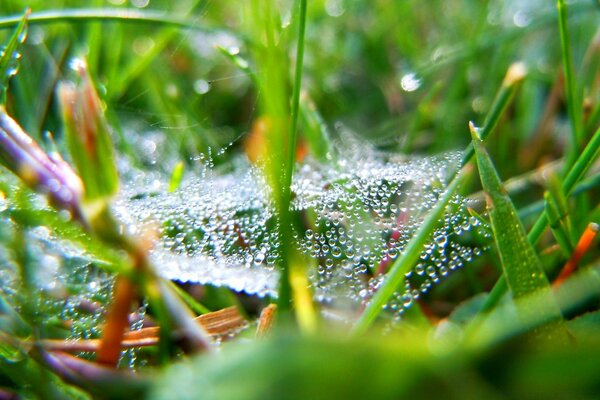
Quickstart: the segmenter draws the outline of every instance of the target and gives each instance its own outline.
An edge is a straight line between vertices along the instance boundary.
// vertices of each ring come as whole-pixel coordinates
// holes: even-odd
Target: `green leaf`
[[[7,44],[0,53],[0,105],[4,105],[6,102],[6,94],[8,86],[8,82],[11,77],[15,75],[18,69],[18,62],[19,56],[18,51],[19,47],[23,44],[26,38],[27,26],[27,19],[30,13],[29,7],[24,13],[22,18],[12,35]]]
[[[178,162],[173,169],[170,180],[169,187],[169,192],[173,192],[179,188],[181,184],[185,170],[185,164],[182,162]]]
[[[476,127],[471,122],[470,127],[482,185],[486,194],[487,206],[493,232],[505,276],[510,290],[515,300],[539,292],[544,292],[545,296],[535,296],[540,301],[514,301],[519,315],[526,321],[531,317],[540,313],[545,314],[548,320],[563,320],[559,309],[554,299],[540,260],[528,239],[524,228],[517,215],[516,209],[508,195],[502,186],[499,176],[478,134]]]
[[[569,257],[573,250],[573,246],[569,238],[569,234],[563,221],[567,216],[561,208],[559,203],[550,191],[546,191],[544,194],[545,208],[550,228],[565,258]]]

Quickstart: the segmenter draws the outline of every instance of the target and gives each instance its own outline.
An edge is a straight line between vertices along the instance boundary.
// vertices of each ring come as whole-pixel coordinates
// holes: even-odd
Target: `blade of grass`
[[[26,40],[27,19],[31,13],[30,9],[26,9],[26,10],[20,19],[18,24],[5,47],[4,47],[0,56],[0,107],[6,103],[6,94],[9,80],[16,72],[16,67],[15,65],[18,61],[18,54],[17,52],[21,44]]]
[[[198,23],[196,19],[170,15],[161,11],[117,8],[66,8],[64,9],[39,11],[31,13],[28,18],[29,24],[50,24],[70,22],[109,21],[136,23],[151,25],[168,25],[205,32],[223,32],[234,36],[240,38],[240,34],[221,27],[217,28]],[[9,16],[0,18],[0,29],[13,27],[20,23],[22,16],[18,15],[16,16]]]
[[[563,181],[561,185],[563,191],[567,197],[571,195],[576,187],[576,184],[581,180],[597,158],[600,153],[600,129],[598,129],[570,170]],[[506,291],[507,287],[505,277],[501,276],[487,298],[481,310],[482,313],[486,313],[496,306],[502,296]],[[529,241],[534,245],[539,239],[548,224],[548,218],[544,209],[528,233]]]
[[[118,192],[119,179],[114,158],[114,152],[108,124],[103,111],[100,98],[88,69],[86,61],[78,60],[75,67],[79,80],[77,84],[67,83],[61,83],[58,91],[69,150],[85,188],[84,197],[89,203],[107,201]]]
[[[464,178],[461,171],[474,155],[473,145],[469,144],[464,153],[459,171],[451,177],[451,181],[445,193],[431,211],[417,232],[407,245],[403,253],[390,268],[382,285],[353,327],[353,335],[360,335],[368,329],[403,279],[405,274],[413,267],[436,224],[439,217],[443,212],[447,203],[458,188]],[[513,98],[515,93],[526,74],[526,69],[523,63],[514,63],[509,68],[489,113],[486,118],[484,126],[480,132],[482,139],[487,138],[497,125],[501,117]]]
[[[291,188],[296,158],[297,137],[300,101],[300,95],[302,86],[304,47],[307,13],[307,0],[299,0],[298,25],[295,71],[291,104],[291,120],[287,142],[287,153],[284,166],[285,170],[282,191],[282,204],[281,208],[284,213],[283,220],[287,224],[282,228],[286,231],[291,230]],[[304,331],[314,331],[316,324],[316,317],[312,302],[312,297],[307,280],[304,263],[297,262],[289,251],[287,265],[289,270],[286,274],[288,281],[285,285],[292,289],[292,297],[295,302],[296,319]],[[287,231],[284,238],[291,236]]]
[[[173,169],[170,180],[169,185],[168,191],[173,192],[177,190],[180,186],[182,181],[185,170],[185,164],[181,161],[177,163]]]
[[[545,321],[562,321],[562,316],[558,307],[553,298],[549,283],[545,275],[541,262],[528,238],[511,200],[503,188],[497,172],[477,132],[477,128],[471,123],[470,128],[478,165],[479,173],[483,188],[487,195],[488,211],[496,245],[502,263],[502,267],[510,290],[513,296],[518,313],[525,322],[532,318],[541,316]],[[535,293],[540,293],[539,301],[534,302],[518,300]]]
[[[583,131],[581,102],[577,90],[574,77],[572,55],[568,25],[567,18],[567,6],[564,0],[557,0],[558,19],[563,67],[565,79],[565,90],[567,109],[571,126],[571,146],[569,155],[566,160],[574,160],[584,140]],[[571,166],[571,161],[566,164]]]
[[[292,235],[290,231],[290,221],[289,196],[286,189],[287,159],[287,150],[290,140],[290,110],[288,58],[284,48],[283,33],[274,0],[253,0],[247,7],[250,33],[254,39],[253,56],[258,72],[256,76],[257,87],[265,130],[265,156],[260,160],[270,191],[275,210],[278,260],[277,262],[280,272],[278,296],[279,319],[289,319],[292,301],[292,290],[290,282],[290,257],[292,250]]]
[[[573,249],[573,247],[570,241],[569,236],[562,221],[565,217],[565,215],[559,208],[558,203],[550,191],[546,191],[544,194],[545,211],[547,216],[552,233],[564,256],[569,257]]]
[[[132,81],[148,68],[148,67],[157,57],[177,36],[178,31],[175,27],[161,32],[154,37],[154,44],[151,49],[143,57],[137,57],[128,65],[113,76],[114,80],[109,91],[111,97],[117,98],[122,95]],[[195,0],[183,14],[183,17],[188,18],[200,4],[200,0]]]
[[[330,135],[327,126],[315,105],[308,96],[303,96],[303,103],[300,107],[300,118],[302,119],[303,135],[310,149],[311,155],[321,162],[326,162],[330,147]]]
[[[300,97],[302,85],[303,66],[304,52],[304,43],[306,20],[307,4],[307,0],[299,0],[299,13],[298,30],[295,75],[292,97],[291,122],[287,152],[287,166],[285,185],[284,189],[286,194],[285,197],[289,200],[291,193],[291,187],[294,165],[295,167],[295,160],[297,137]]]
[[[512,64],[508,69],[500,89],[484,121],[484,123],[479,133],[482,140],[486,140],[489,135],[496,127],[501,117],[512,100],[516,92],[526,75],[527,71],[526,66],[520,62]],[[469,144],[464,153],[461,165],[464,166],[470,161],[474,154],[473,144]]]
[[[198,314],[205,314],[210,312],[210,310],[195,299],[191,295],[181,288],[178,285],[171,281],[166,281],[169,287],[175,291],[179,296],[192,310]]]
[[[442,217],[447,205],[463,182],[467,174],[463,172],[457,175],[448,186],[445,192],[440,198],[434,208],[430,212],[417,231],[406,246],[401,256],[394,262],[386,276],[381,286],[377,291],[353,327],[352,334],[356,336],[364,334],[397,289],[405,279],[405,274],[410,271],[418,260],[425,245]]]
[[[549,204],[553,210],[549,210],[551,212],[555,211],[554,216],[560,219],[553,219],[558,222],[558,226],[555,225],[555,229],[561,230],[559,234],[563,239],[564,250],[567,251],[567,257],[569,257],[577,240],[573,227],[574,226],[571,217],[567,198],[562,188],[560,180],[558,176],[553,173],[548,180],[547,190],[548,196],[551,200]]]

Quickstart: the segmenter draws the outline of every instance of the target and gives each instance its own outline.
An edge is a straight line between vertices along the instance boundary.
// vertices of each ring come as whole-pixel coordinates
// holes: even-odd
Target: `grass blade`
[[[506,74],[501,87],[493,103],[480,131],[480,136],[482,140],[486,140],[490,133],[494,130],[503,114],[510,103],[520,85],[527,73],[526,67],[522,62],[512,63]],[[465,150],[462,162],[463,167],[469,162],[474,153],[472,143]]]
[[[549,284],[544,272],[540,261],[532,245],[529,241],[524,228],[517,215],[515,207],[503,188],[495,168],[482,142],[474,125],[470,124],[471,133],[482,185],[487,197],[488,211],[490,216],[491,224],[504,273],[510,290],[514,297],[519,315],[526,321],[532,316],[541,313],[545,313],[549,320],[560,320],[562,317],[559,310],[552,297]],[[535,306],[530,302],[517,302],[521,298],[542,291],[548,294],[540,297],[543,301],[536,302]]]
[[[64,9],[47,10],[31,13],[28,19],[28,24],[47,24],[71,22],[110,21],[134,23],[153,25],[157,24],[162,25],[168,25],[188,29],[207,32],[226,32],[238,37],[238,34],[223,28],[215,28],[202,24],[198,23],[197,19],[170,15],[162,11],[133,9],[129,8],[62,8]],[[0,29],[14,26],[19,24],[22,17],[18,16],[9,16],[0,18]]]
[[[424,246],[437,226],[445,210],[447,205],[461,185],[467,175],[464,171],[456,176],[448,186],[445,193],[442,195],[435,206],[430,212],[418,230],[406,246],[402,254],[394,263],[387,274],[385,279],[357,321],[353,329],[353,335],[360,335],[366,332],[369,327],[396,290],[402,284],[406,273],[410,271],[416,263],[420,256]]]
[[[30,14],[30,9],[27,9],[21,18],[19,23],[15,29],[7,44],[0,53],[0,105],[4,105],[6,102],[6,94],[8,86],[8,82],[11,77],[16,74],[17,69],[16,66],[19,57],[17,52],[21,44],[25,41],[27,29],[27,19]]]
[[[561,186],[563,191],[567,197],[572,194],[577,185],[581,180],[597,158],[600,153],[600,129],[598,129],[568,173]],[[481,311],[486,312],[490,310],[497,304],[507,288],[505,277],[502,275],[490,293]],[[548,221],[547,215],[544,209],[528,233],[528,240],[534,245],[540,237],[546,228]]]
[[[571,126],[572,136],[571,151],[569,159],[573,159],[577,154],[580,147],[583,141],[582,117],[581,106],[574,79],[572,56],[568,26],[567,21],[567,6],[564,0],[557,0],[558,21],[559,25],[560,39],[562,54],[563,68],[565,79],[565,94],[568,112]]]

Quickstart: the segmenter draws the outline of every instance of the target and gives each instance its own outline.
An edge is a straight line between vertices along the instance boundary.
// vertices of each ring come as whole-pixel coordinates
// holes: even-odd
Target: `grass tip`
[[[469,130],[471,134],[472,139],[475,140],[481,140],[481,137],[479,133],[479,128],[471,121],[469,121]]]
[[[523,62],[519,61],[512,64],[509,67],[503,82],[503,86],[508,87],[512,86],[518,83],[524,79],[527,74],[527,65]]]

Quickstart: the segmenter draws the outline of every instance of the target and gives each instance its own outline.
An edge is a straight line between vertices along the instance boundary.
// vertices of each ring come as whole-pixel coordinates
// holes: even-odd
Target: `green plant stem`
[[[287,144],[287,150],[284,160],[284,171],[281,204],[281,218],[280,222],[282,231],[281,234],[283,250],[282,254],[288,255],[282,262],[278,303],[281,311],[285,311],[289,306],[292,296],[292,288],[290,282],[290,255],[288,250],[290,241],[291,217],[290,211],[291,197],[291,187],[295,163],[295,153],[296,149],[299,109],[299,101],[302,84],[302,78],[304,51],[304,41],[306,20],[307,0],[300,0],[299,10],[297,46],[294,83],[291,104],[291,125],[289,129]]]
[[[287,167],[285,185],[286,192],[291,193],[291,186],[294,166],[295,164],[295,154],[296,148],[299,113],[299,102],[302,85],[304,50],[304,42],[306,22],[307,0],[300,0],[299,21],[296,56],[295,75],[292,98],[291,117],[291,125],[289,133],[289,138],[287,158]]]
[[[564,0],[557,0],[558,21],[560,34],[560,38],[564,76],[565,94],[567,107],[571,128],[571,145],[567,161],[567,165],[571,165],[570,161],[574,160],[583,142],[583,135],[581,105],[576,89],[574,78],[571,47],[567,19],[567,6]]]
[[[520,82],[524,79],[526,72],[525,66],[521,63],[515,63],[510,66],[508,70],[502,85],[484,121],[483,127],[478,131],[482,141],[485,140],[496,127],[501,117],[510,103],[516,91],[520,87]],[[466,165],[472,158],[474,154],[474,149],[472,143],[464,150],[461,166]]]

